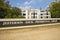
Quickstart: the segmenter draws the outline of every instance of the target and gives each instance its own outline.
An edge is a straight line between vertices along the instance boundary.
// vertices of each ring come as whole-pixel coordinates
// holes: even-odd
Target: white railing
[[[60,22],[60,18],[47,18],[49,19],[45,18],[47,19],[0,19],[0,26],[6,26],[10,25],[8,26],[13,25],[25,25],[28,24],[26,25],[31,24],[37,24],[41,23],[39,24],[44,23],[53,23]]]

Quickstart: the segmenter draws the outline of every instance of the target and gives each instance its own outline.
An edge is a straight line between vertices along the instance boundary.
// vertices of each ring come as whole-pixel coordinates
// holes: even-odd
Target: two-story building
[[[27,19],[34,19],[45,18],[51,18],[51,13],[48,11],[42,11],[38,9],[29,9],[25,10],[22,10],[22,16],[23,16]]]

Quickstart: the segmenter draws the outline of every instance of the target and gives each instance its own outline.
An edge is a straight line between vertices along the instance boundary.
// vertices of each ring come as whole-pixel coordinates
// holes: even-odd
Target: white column
[[[38,10],[37,13],[37,17],[39,20],[40,16],[40,10]]]
[[[28,19],[28,10],[26,10],[26,19]]]
[[[29,19],[31,19],[31,11],[29,14]]]

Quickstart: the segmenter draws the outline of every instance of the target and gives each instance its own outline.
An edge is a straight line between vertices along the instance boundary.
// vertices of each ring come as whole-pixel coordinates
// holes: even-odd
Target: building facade
[[[45,18],[51,18],[51,13],[47,11],[42,11],[38,9],[29,9],[25,10],[22,10],[22,16],[23,16],[27,19],[34,19]]]

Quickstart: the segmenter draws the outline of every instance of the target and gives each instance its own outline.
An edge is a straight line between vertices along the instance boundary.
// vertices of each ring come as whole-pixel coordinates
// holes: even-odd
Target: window
[[[23,14],[24,17],[26,14]]]
[[[41,18],[43,18],[42,16]]]
[[[34,17],[37,18],[37,16]]]
[[[33,17],[30,18],[37,18],[37,15],[36,17],[37,13],[31,13],[31,16]],[[32,16],[32,15],[33,15],[34,16]]]
[[[37,18],[37,13],[31,13],[31,18]],[[32,17],[32,15],[33,15],[33,16]]]
[[[34,14],[37,15],[37,13]]]
[[[43,15],[42,13],[41,15]]]
[[[49,16],[45,17],[48,18],[48,17]]]

